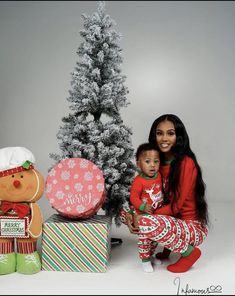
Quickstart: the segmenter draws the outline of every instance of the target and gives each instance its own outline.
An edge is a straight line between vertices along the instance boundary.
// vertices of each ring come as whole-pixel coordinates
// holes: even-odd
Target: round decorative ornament
[[[46,179],[46,188],[45,193],[52,207],[61,215],[70,218],[75,218],[84,219],[93,216],[102,206],[105,200],[104,187],[104,179],[102,171],[92,162],[83,158],[66,158],[61,161],[51,169]]]

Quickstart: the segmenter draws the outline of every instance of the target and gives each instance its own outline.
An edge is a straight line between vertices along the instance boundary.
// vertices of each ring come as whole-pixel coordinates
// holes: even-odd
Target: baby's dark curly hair
[[[157,145],[156,145],[152,143],[147,142],[145,143],[144,143],[140,145],[139,146],[137,149],[135,156],[137,161],[139,160],[140,155],[144,152],[152,150],[154,150],[158,152],[159,152]]]

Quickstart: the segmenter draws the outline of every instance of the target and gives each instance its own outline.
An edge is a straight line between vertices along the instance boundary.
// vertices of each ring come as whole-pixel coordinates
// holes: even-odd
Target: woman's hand
[[[151,205],[150,204],[146,204],[144,210],[145,213],[152,214],[153,213],[153,209]]]
[[[127,225],[129,229],[130,232],[134,234],[137,234],[139,232],[139,228],[136,226],[135,225],[134,221],[135,222],[134,216],[135,214],[126,213],[126,217]]]

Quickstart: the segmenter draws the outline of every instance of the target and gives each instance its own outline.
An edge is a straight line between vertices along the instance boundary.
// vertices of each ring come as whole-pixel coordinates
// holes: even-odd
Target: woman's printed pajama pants
[[[140,259],[149,259],[153,254],[156,247],[158,243],[170,250],[177,253],[184,253],[188,249],[189,245],[196,246],[200,245],[204,240],[208,233],[208,229],[202,225],[199,221],[191,220],[182,220],[171,216],[161,215],[150,215],[144,214],[139,221],[139,238],[138,243],[139,255]],[[121,215],[120,216],[123,223],[126,224],[125,213],[121,211]]]

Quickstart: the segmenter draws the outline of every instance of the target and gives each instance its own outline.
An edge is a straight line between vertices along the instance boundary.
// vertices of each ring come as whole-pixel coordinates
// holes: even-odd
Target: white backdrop
[[[191,140],[191,147],[196,154],[203,171],[203,175],[207,186],[207,196],[209,204],[219,200],[229,202],[233,200],[233,187],[235,155],[235,143],[234,130],[235,126],[234,105],[235,88],[234,77],[235,61],[234,57],[235,49],[235,3],[228,1],[139,1],[106,1],[106,11],[117,23],[115,29],[123,35],[121,46],[123,50],[123,74],[127,76],[126,83],[130,92],[128,96],[131,105],[121,111],[125,125],[131,126],[133,133],[132,140],[134,149],[142,142],[147,140],[150,127],[155,118],[164,113],[173,113],[179,116],[185,124]],[[82,24],[81,13],[92,14],[97,8],[97,1],[1,1],[0,6],[0,106],[0,147],[15,146],[23,146],[29,149],[35,154],[37,167],[46,179],[48,169],[53,162],[49,157],[49,152],[59,152],[56,136],[63,116],[68,115],[69,109],[67,99],[71,78],[70,74],[74,69],[78,57],[76,51],[82,40],[79,34]],[[39,201],[45,219],[54,212],[45,196]]]

